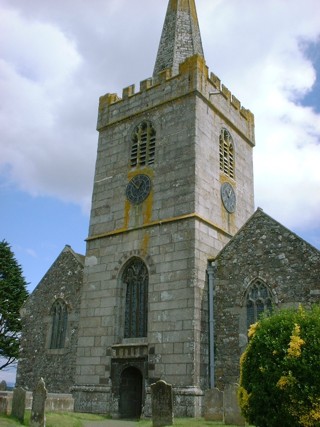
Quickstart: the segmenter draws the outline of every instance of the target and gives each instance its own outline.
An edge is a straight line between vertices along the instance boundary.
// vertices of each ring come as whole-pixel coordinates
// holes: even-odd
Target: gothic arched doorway
[[[142,409],[142,392],[143,378],[141,373],[138,369],[133,367],[129,367],[124,370],[121,375],[120,390],[120,402],[119,406],[121,418],[135,419],[140,418]]]

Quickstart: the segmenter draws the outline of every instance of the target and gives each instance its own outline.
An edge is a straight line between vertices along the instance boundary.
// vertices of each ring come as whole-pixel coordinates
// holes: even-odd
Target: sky
[[[84,254],[89,221],[89,214],[98,136],[96,130],[98,98],[108,92],[122,94],[122,88],[146,79],[152,75],[168,0],[0,0],[0,28],[1,32],[0,51],[0,238],[9,242],[22,269],[31,292],[67,243],[76,251]],[[209,67],[242,103],[255,114],[256,144],[254,151],[255,205],[316,247],[320,247],[320,0],[196,0],[206,62]]]

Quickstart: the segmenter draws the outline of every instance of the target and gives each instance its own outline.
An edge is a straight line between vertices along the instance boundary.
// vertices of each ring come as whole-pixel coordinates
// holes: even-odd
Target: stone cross
[[[161,427],[173,425],[173,401],[172,386],[161,380],[156,383],[151,385],[152,412],[153,427]]]
[[[43,378],[41,378],[36,387],[33,393],[33,398],[31,415],[30,426],[33,427],[45,427],[45,404],[47,396],[47,392]]]
[[[24,419],[26,402],[26,392],[23,388],[19,387],[20,388],[14,388],[13,392],[12,405],[11,416],[15,418],[22,424],[24,423]]]

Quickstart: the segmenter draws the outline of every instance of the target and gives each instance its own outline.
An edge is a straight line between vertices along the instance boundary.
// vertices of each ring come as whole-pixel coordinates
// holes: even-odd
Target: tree
[[[318,373],[320,364],[320,307],[315,305],[311,310],[305,310],[301,307],[296,310],[283,310],[263,318],[249,329],[249,344],[241,359],[241,371],[239,393],[239,401],[242,412],[247,421],[260,427],[294,427],[298,426],[311,427],[320,426],[320,377]]]
[[[21,329],[20,308],[25,301],[28,295],[26,288],[27,284],[22,274],[22,269],[16,260],[9,244],[4,239],[0,244],[0,370],[16,362],[19,354],[19,348]]]

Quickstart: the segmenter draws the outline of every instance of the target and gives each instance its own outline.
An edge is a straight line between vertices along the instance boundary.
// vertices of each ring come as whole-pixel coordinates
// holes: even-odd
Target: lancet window
[[[52,349],[59,349],[64,348],[67,327],[68,317],[67,305],[63,300],[59,299],[54,302],[51,309],[52,319],[52,327],[50,347]]]

